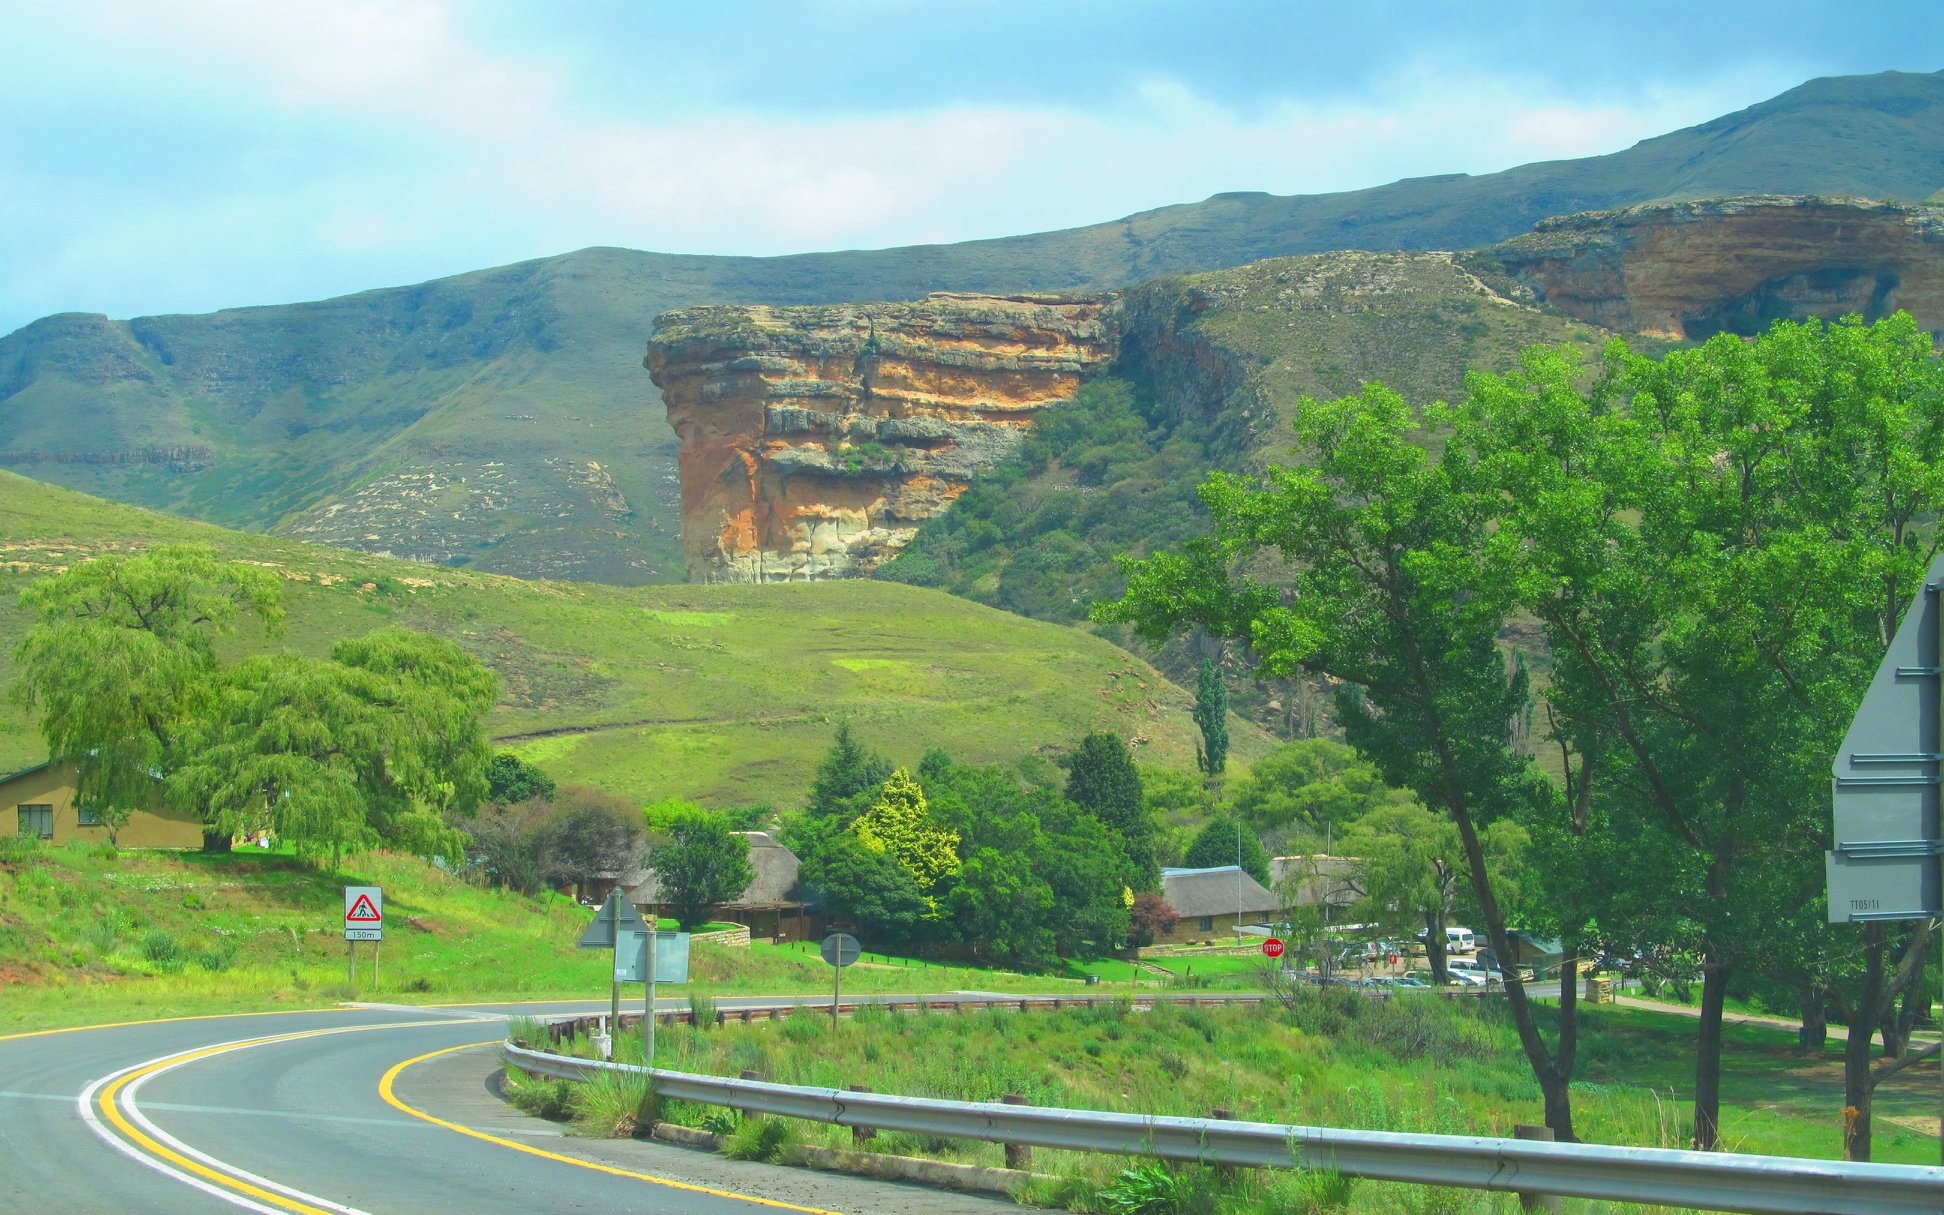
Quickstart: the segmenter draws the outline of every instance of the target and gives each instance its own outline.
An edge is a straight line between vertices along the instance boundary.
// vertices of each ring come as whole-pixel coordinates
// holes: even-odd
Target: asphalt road
[[[1018,1209],[1003,1200],[944,1193],[919,1187],[743,1162],[660,1144],[565,1139],[555,1125],[524,1117],[489,1091],[505,1015],[555,1015],[601,1009],[591,1003],[428,1009],[377,1007],[181,1020],[0,1038],[0,1212],[155,1212],[164,1215],[249,1210],[307,1215],[410,1212],[499,1213],[594,1211],[670,1215],[719,1215],[790,1210],[898,1215],[980,1215]]]

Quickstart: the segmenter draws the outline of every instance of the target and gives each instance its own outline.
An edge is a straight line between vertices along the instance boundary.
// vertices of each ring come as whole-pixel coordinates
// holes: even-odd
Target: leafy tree
[[[965,941],[975,954],[1018,967],[1043,968],[1056,961],[1055,934],[1049,921],[1056,903],[1051,887],[1034,872],[1029,859],[983,847],[968,857],[950,894],[951,913]]]
[[[1660,900],[1681,907],[1703,960],[1694,1111],[1696,1145],[1711,1148],[1718,1139],[1722,1009],[1738,969],[1758,964],[1754,926],[1785,919],[1821,892],[1828,823],[1828,764],[1900,610],[1932,551],[1917,525],[1944,497],[1944,381],[1926,335],[1901,315],[1875,325],[1780,325],[1751,343],[1725,336],[1654,361],[1612,346],[1601,378],[1583,389],[1575,366],[1560,354],[1529,353],[1518,376],[1477,378],[1453,447],[1471,452],[1479,485],[1502,503],[1496,536],[1521,603],[1542,621],[1555,662],[1549,699],[1555,737],[1593,764],[1588,802],[1663,862]],[[1847,1098],[1862,1128],[1845,1136],[1847,1153],[1868,1153],[1868,1076],[1850,1068]],[[1893,997],[1901,966],[1871,966],[1866,1006]],[[1884,927],[1863,928],[1865,950],[1884,945]],[[1883,1010],[1858,1008],[1867,1033]]]
[[[1400,935],[1424,933],[1430,967],[1438,983],[1446,982],[1446,925],[1468,900],[1470,891],[1462,842],[1453,822],[1416,805],[1381,806],[1353,823],[1342,838],[1342,855],[1353,858],[1350,885],[1357,900],[1352,914],[1361,922],[1378,924]],[[1482,838],[1499,897],[1509,906],[1519,894],[1516,878],[1528,837],[1522,827],[1507,818],[1486,826]]]
[[[1065,797],[1112,828],[1120,839],[1124,859],[1123,882],[1138,891],[1157,887],[1160,871],[1154,856],[1153,828],[1144,805],[1140,778],[1123,741],[1113,733],[1092,733],[1083,738],[1070,763]]]
[[[465,824],[469,839],[466,854],[470,871],[485,880],[522,894],[535,894],[547,888],[546,853],[550,823],[556,812],[554,804],[537,797],[516,803],[490,802]]]
[[[1269,856],[1256,836],[1233,817],[1211,820],[1195,838],[1184,857],[1184,866],[1191,868],[1208,868],[1237,865],[1239,856],[1242,869],[1266,887],[1270,879]]]
[[[1203,738],[1197,749],[1197,762],[1199,770],[1209,777],[1218,777],[1225,772],[1229,740],[1226,722],[1228,706],[1226,685],[1215,665],[1204,657],[1199,668],[1193,717]]]
[[[649,857],[658,878],[662,899],[670,906],[682,930],[687,931],[705,922],[709,908],[736,899],[752,880],[748,838],[733,831],[724,816],[704,811],[683,816],[672,826],[669,842],[653,849]]]
[[[820,762],[811,791],[807,809],[813,817],[827,817],[854,813],[853,801],[883,783],[891,774],[890,764],[855,738],[847,718],[839,721],[832,747]]]
[[[423,855],[461,856],[465,840],[447,820],[471,816],[485,790],[488,753],[480,721],[496,696],[497,681],[491,672],[446,640],[400,630],[383,630],[335,644],[330,660],[317,661],[286,653],[249,658],[211,682],[206,701],[184,727],[178,761],[166,779],[167,794],[179,805],[198,807],[211,827],[224,837],[267,827],[312,856],[386,843]]]
[[[911,877],[915,886],[928,897],[945,877],[959,868],[958,833],[937,826],[929,815],[922,788],[904,770],[896,770],[883,783],[876,801],[853,823],[852,830],[861,845],[869,851],[883,853],[898,863]]]
[[[1304,739],[1285,744],[1253,763],[1248,773],[1227,786],[1231,807],[1260,837],[1280,850],[1295,839],[1319,844],[1379,804],[1410,804],[1410,794],[1388,787],[1373,766],[1345,744],[1327,739]]]
[[[1297,464],[1271,468],[1259,479],[1214,473],[1201,491],[1214,523],[1213,535],[1139,561],[1124,560],[1129,589],[1121,601],[1096,607],[1098,620],[1131,623],[1152,643],[1192,625],[1245,644],[1270,674],[1287,677],[1301,670],[1337,681],[1336,709],[1349,741],[1388,782],[1449,815],[1459,834],[1474,895],[1495,951],[1509,957],[1506,917],[1487,866],[1481,829],[1498,819],[1555,813],[1559,794],[1511,745],[1529,699],[1523,669],[1509,667],[1497,644],[1516,601],[1496,549],[1488,545],[1493,498],[1468,486],[1397,394],[1371,383],[1357,396],[1333,402],[1300,401],[1295,415]],[[1570,985],[1561,992],[1556,1041],[1547,1044],[1522,983],[1508,973],[1506,986],[1515,1027],[1544,1099],[1546,1123],[1562,1141],[1573,1139],[1569,1083],[1576,1053],[1576,1000]],[[1287,570],[1284,585],[1265,584],[1242,570]],[[1272,550],[1280,560],[1253,565]]]
[[[1134,896],[1129,913],[1129,943],[1137,947],[1151,945],[1156,940],[1171,933],[1179,922],[1181,916],[1160,895],[1152,892],[1142,892]]]
[[[500,751],[493,754],[487,772],[488,789],[487,800],[497,803],[511,805],[534,799],[551,800],[556,792],[555,780],[511,752]]]
[[[800,884],[820,895],[825,912],[834,921],[846,921],[856,926],[861,936],[877,944],[892,947],[913,943],[922,936],[930,906],[909,873],[888,855],[867,849],[847,832],[818,853],[804,858],[800,872]]]
[[[644,832],[640,816],[626,800],[598,789],[574,785],[560,792],[557,811],[547,822],[541,841],[542,872],[548,886],[573,886],[580,896],[597,880],[618,877],[640,860]]]
[[[218,560],[208,547],[159,547],[142,554],[100,556],[32,584],[19,594],[31,621],[14,654],[20,668],[14,694],[35,711],[52,759],[77,765],[77,805],[98,815],[113,837],[135,809],[149,804],[157,794],[156,777],[177,765],[185,731],[207,703],[218,668],[214,641],[233,633],[244,617],[254,617],[273,635],[282,620],[281,582],[266,569]],[[207,835],[206,846],[226,846],[228,836]]]

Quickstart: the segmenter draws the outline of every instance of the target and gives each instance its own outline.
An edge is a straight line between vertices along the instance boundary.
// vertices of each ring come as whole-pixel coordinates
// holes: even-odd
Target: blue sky
[[[1817,75],[1944,68],[1944,6],[1813,3],[1269,3],[1145,0],[797,0],[787,3],[638,0],[64,0],[59,5],[0,0],[0,333],[56,310],[122,316],[320,298],[604,244],[680,252],[763,254],[971,239],[1084,224],[1227,190],[1320,193],[1432,173],[1493,171],[1529,161],[1602,153],[1754,103]]]

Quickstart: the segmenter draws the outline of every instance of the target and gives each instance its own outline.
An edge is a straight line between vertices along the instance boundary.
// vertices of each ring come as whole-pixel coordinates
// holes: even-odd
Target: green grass
[[[1540,1121],[1539,1096],[1502,1005],[1424,995],[1380,1002],[1337,993],[1311,993],[1299,1006],[1161,1007],[1143,1014],[1122,1003],[1058,1012],[891,1013],[870,1009],[834,1026],[823,1017],[696,1030],[678,1025],[658,1035],[657,1065],[723,1075],[751,1068],[778,1082],[834,1087],[867,1081],[879,1092],[978,1101],[1016,1093],[1039,1105],[1198,1117],[1220,1107],[1241,1119],[1365,1129],[1509,1136],[1514,1124]],[[1577,1127],[1588,1141],[1656,1147],[1685,1147],[1692,1020],[1630,1009],[1586,1009],[1574,1103]],[[1723,1116],[1725,1147],[1740,1151],[1826,1158],[1839,1156],[1837,1054],[1800,1057],[1787,1034],[1741,1027],[1728,1034]],[[1448,1200],[1455,1210],[1499,1210],[1493,1196],[1369,1183],[1356,1185],[1356,1211],[1414,1211]],[[1129,1162],[1036,1151],[1034,1169],[1087,1183],[1040,1194],[1081,1208]],[[880,1133],[871,1150],[999,1165],[999,1146],[898,1133]],[[1931,1164],[1937,1141],[1878,1121],[1879,1160]],[[849,1146],[848,1130],[804,1124],[804,1143]],[[1252,1191],[1212,1199],[1208,1211],[1254,1210]],[[671,1103],[662,1116],[696,1125],[704,1109]],[[1934,1109],[1935,1078],[1901,1085]]]
[[[1095,729],[1143,739],[1142,762],[1193,766],[1192,698],[1124,651],[1088,634],[999,612],[936,592],[866,580],[778,586],[618,587],[520,580],[428,566],[226,530],[114,504],[0,471],[0,683],[11,681],[13,644],[26,625],[13,593],[32,579],[94,554],[170,542],[208,542],[226,557],[268,564],[286,578],[287,647],[320,655],[337,639],[395,623],[449,637],[495,669],[503,688],[488,731],[559,780],[595,785],[644,802],[674,795],[713,805],[799,802],[839,718],[848,715],[862,737],[900,764],[914,765],[928,746],[943,746],[963,763],[1010,763],[1036,750],[1068,746]],[[0,703],[0,772],[38,762],[46,752],[20,705]],[[1269,745],[1261,733],[1244,729],[1234,735],[1235,756],[1243,762]],[[231,648],[263,648],[260,637]]]
[[[315,868],[289,855],[251,852],[223,856],[68,845],[0,838],[0,986],[0,1033],[160,1017],[327,1006],[348,998],[431,1003],[607,998],[612,964],[605,952],[574,947],[594,912],[563,896],[528,897],[471,885],[414,859],[378,853],[350,858],[341,872]],[[662,988],[665,996],[759,994],[829,998],[831,969],[811,950],[758,943],[744,949],[703,943],[692,946],[692,983]],[[1044,991],[1080,985],[998,971],[928,965],[916,967],[856,966],[845,974],[845,992],[872,993],[964,990]],[[359,946],[358,983],[347,982],[341,887],[378,884],[386,890],[387,932],[374,983],[369,945]]]

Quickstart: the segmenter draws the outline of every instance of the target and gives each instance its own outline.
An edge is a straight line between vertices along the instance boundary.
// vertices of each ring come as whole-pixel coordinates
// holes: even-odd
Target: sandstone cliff
[[[1697,202],[1657,203],[1546,220],[1530,233],[1495,247],[1489,254],[1545,302],[1572,316],[1618,330],[1697,340],[1721,331],[1756,334],[1777,319],[1830,318],[1856,312],[1871,321],[1902,308],[1935,333],[1944,328],[1944,208],[1836,198],[1756,196]]]
[[[1082,373],[1112,358],[1114,342],[1102,299],[1040,296],[982,296],[940,293],[916,303],[793,307],[703,307],[659,316],[645,361],[678,435],[683,539],[690,581],[787,581],[868,574],[906,544],[924,520],[944,510],[974,476],[1016,448],[1039,409],[1073,397]]]

